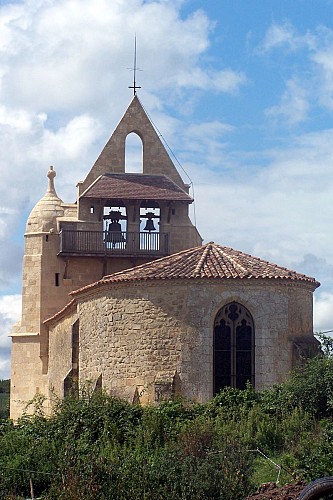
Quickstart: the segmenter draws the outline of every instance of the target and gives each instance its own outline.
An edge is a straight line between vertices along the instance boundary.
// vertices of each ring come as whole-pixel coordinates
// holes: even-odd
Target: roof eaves
[[[102,175],[99,175],[84,191],[79,197],[79,199],[80,199],[85,196],[88,192],[102,177]]]
[[[74,298],[68,303],[60,310],[52,316],[43,321],[43,324],[47,325],[58,319],[66,314],[70,313],[76,304],[76,299]]]

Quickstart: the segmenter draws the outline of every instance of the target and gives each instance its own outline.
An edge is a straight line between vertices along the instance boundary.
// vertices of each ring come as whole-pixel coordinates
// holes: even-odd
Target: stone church
[[[189,216],[189,207],[193,201],[189,191],[167,153],[136,95],[84,181],[78,182],[76,203],[65,203],[56,195],[53,167],[48,171],[48,191],[32,210],[26,224],[23,281],[22,319],[12,330],[11,416],[15,419],[21,415],[26,402],[37,393],[44,394],[49,402],[55,395],[63,397],[87,381],[95,388],[102,388],[112,395],[134,402],[153,403],[177,395],[200,402],[207,401],[225,386],[244,388],[247,382],[260,389],[282,381],[296,363],[300,355],[317,344],[313,334],[312,292],[320,285],[315,279],[213,242],[205,244]],[[125,172],[126,137],[133,132],[142,140],[142,173]]]

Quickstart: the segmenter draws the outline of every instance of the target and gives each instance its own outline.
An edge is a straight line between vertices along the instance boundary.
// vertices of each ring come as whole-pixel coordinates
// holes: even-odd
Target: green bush
[[[29,496],[29,480],[32,479],[36,495],[57,499],[147,498],[173,499],[184,498],[234,498],[244,498],[250,488],[249,481],[252,455],[244,451],[242,436],[236,432],[224,432],[218,420],[204,415],[204,404],[199,412],[197,404],[192,407],[181,402],[165,403],[158,407],[141,407],[120,401],[101,393],[77,398],[70,398],[58,403],[52,416],[47,419],[41,412],[40,401],[36,401],[36,410],[23,416],[15,427],[9,424],[0,435],[0,499],[12,495]]]
[[[284,383],[273,387],[272,389],[264,391],[259,395],[261,407],[268,413],[273,414],[284,415],[292,411],[293,409],[298,408],[318,418],[333,416],[333,357],[316,356],[315,358],[307,360],[304,365],[292,372],[288,380]]]
[[[323,420],[306,436],[304,436],[300,443],[299,447],[295,454],[296,464],[300,474],[306,479],[310,481],[325,476],[333,476],[333,422],[330,420]]]
[[[0,382],[0,423],[2,419],[3,420],[10,418],[9,417],[9,409],[10,387],[10,380],[5,380],[1,379]]]
[[[248,384],[246,389],[242,390],[229,387],[226,387],[222,390],[210,401],[204,406],[204,413],[212,417],[219,415],[220,416],[224,415],[227,418],[231,418],[235,416],[239,417],[242,414],[247,414],[256,404],[258,400],[258,394],[250,384]]]
[[[22,498],[30,495],[29,479],[33,482],[35,494],[47,499],[82,500],[115,498],[124,499],[242,499],[255,488],[251,483],[254,464],[262,469],[262,459],[258,460],[257,449],[271,457],[279,457],[285,467],[309,480],[320,476],[333,474],[333,426],[332,419],[333,359],[330,355],[313,358],[292,374],[289,380],[269,390],[256,393],[250,385],[244,390],[226,388],[206,404],[192,404],[182,400],[162,402],[158,407],[142,407],[112,398],[102,392],[92,393],[88,386],[83,389],[79,397],[70,397],[56,403],[52,416],[47,418],[43,413],[43,398],[39,396],[33,400],[24,415],[15,426],[8,420],[0,421],[0,498]]]

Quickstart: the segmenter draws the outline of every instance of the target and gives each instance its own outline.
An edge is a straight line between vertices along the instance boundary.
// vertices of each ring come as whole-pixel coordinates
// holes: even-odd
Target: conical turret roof
[[[54,177],[57,175],[52,166],[51,167],[47,174],[48,180],[48,188],[45,194],[32,210],[28,218],[26,228],[26,233],[43,232],[47,232],[51,229],[56,229],[56,218],[64,215],[64,210],[62,206],[62,200],[57,195],[54,184]]]

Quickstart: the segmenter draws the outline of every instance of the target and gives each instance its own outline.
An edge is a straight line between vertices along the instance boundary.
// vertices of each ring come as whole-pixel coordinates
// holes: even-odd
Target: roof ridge
[[[248,275],[249,274],[247,269],[241,264],[232,256],[228,254],[227,258],[232,264],[236,269],[240,269],[246,275]],[[221,247],[217,249],[221,252],[225,257],[225,253],[223,249],[225,247]],[[239,254],[239,252],[232,249],[232,250],[238,254]]]
[[[212,248],[213,242],[210,242],[206,244],[206,249],[205,247],[201,257],[198,262],[194,270],[194,275],[200,275],[200,272],[206,260],[208,255]]]

